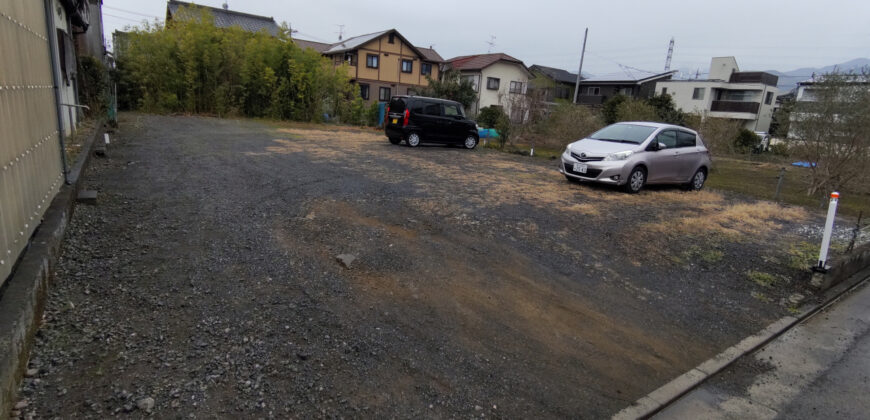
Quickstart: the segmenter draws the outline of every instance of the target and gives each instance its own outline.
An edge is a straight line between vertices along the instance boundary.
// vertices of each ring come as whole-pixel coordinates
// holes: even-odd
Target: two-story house
[[[573,101],[573,98],[577,81],[577,74],[572,73],[565,70],[539,65],[531,65],[530,70],[535,77],[529,82],[530,86],[529,93],[534,92],[540,100],[550,103],[560,100],[565,101]]]
[[[524,121],[528,116],[528,108],[521,105],[525,99],[529,81],[533,76],[529,70],[522,61],[503,53],[492,53],[456,57],[447,61],[446,68],[459,71],[463,79],[471,81],[477,93],[477,99],[467,111],[469,115],[474,116],[483,108],[489,106],[501,106],[513,121]]]
[[[709,117],[733,119],[742,121],[744,127],[752,131],[768,132],[775,107],[775,99],[778,92],[777,85],[778,79],[776,75],[764,72],[741,72],[734,57],[714,57],[711,62],[708,80],[673,80],[658,82],[655,89],[658,94],[669,94],[673,98],[675,106],[685,112],[696,112]]]
[[[412,44],[395,29],[353,37],[331,44],[295,39],[294,43],[303,48],[311,48],[331,59],[336,66],[347,64],[351,82],[359,86],[361,97],[367,101],[387,102],[392,95],[416,94],[419,89],[428,85],[427,76],[436,81],[440,76],[440,66],[444,59],[434,49],[417,47]]]
[[[613,96],[621,95],[633,98],[649,98],[654,95],[656,84],[661,81],[671,79],[677,71],[671,71],[660,73],[655,73],[624,67],[621,72],[592,76],[581,80],[576,103],[593,106],[601,105]]]

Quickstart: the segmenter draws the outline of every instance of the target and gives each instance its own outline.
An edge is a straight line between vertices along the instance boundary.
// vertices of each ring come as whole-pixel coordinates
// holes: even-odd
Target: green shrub
[[[235,114],[256,117],[270,117],[303,121],[320,121],[326,113],[340,121],[366,123],[367,113],[354,108],[353,103],[358,94],[350,83],[346,67],[334,67],[331,61],[311,49],[301,49],[283,32],[274,38],[265,32],[251,33],[238,27],[216,28],[208,10],[193,6],[188,19],[171,21],[166,26],[145,24],[130,31],[122,54],[117,57],[117,79],[119,106],[153,112],[173,112]]]
[[[497,106],[488,106],[481,109],[477,117],[477,122],[481,127],[486,128],[494,128],[501,118],[506,117],[506,114],[502,108]]]
[[[742,128],[734,139],[734,148],[735,152],[745,154],[757,148],[761,141],[760,137],[748,129]]]
[[[621,104],[625,102],[628,99],[625,95],[617,94],[606,101],[603,105],[601,111],[602,118],[604,119],[605,124],[612,124],[618,122],[619,115],[618,110]]]
[[[789,156],[789,149],[786,143],[777,143],[770,145],[769,150],[772,154],[779,156]]]
[[[87,115],[95,115],[105,110],[107,106],[107,74],[105,66],[98,60],[90,56],[80,56],[78,59],[78,82],[79,94],[81,102],[89,107]]]
[[[502,112],[502,114],[496,122],[494,128],[498,131],[499,135],[499,142],[500,148],[503,148],[509,139],[511,134],[511,128],[512,130],[511,122],[508,116]]]

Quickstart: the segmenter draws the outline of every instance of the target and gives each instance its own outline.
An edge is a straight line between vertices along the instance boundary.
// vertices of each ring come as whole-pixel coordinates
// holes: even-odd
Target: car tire
[[[697,170],[687,185],[687,188],[692,191],[698,191],[702,189],[707,177],[707,172],[702,168]]]
[[[389,140],[390,143],[394,145],[396,145],[400,144],[402,139],[400,138],[394,137],[390,137]]]
[[[409,134],[405,140],[407,146],[412,147],[416,147],[420,145],[421,141],[421,139],[418,133],[413,132]]]
[[[463,144],[464,148],[470,150],[474,149],[477,145],[479,140],[475,137],[470,135],[468,136],[467,136]]]
[[[632,194],[637,193],[642,189],[646,182],[647,177],[647,173],[644,167],[639,166],[632,169],[627,179],[626,183],[623,187],[625,191]]]

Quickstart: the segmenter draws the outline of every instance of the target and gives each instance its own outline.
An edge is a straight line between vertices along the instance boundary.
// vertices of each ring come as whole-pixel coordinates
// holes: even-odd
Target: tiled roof
[[[549,67],[538,65],[532,65],[530,70],[534,71],[538,71],[557,82],[568,83],[576,83],[577,74],[571,73],[565,70]]]
[[[387,30],[374,33],[362,35],[350,38],[331,45],[330,48],[323,52],[326,54],[332,54],[355,49],[392,31],[393,30]]]
[[[443,57],[438,54],[435,50],[430,48],[426,48],[416,47],[424,56],[426,60],[442,63],[440,62],[444,62]]]
[[[177,15],[180,8],[185,7],[201,7],[206,9],[213,15],[215,26],[223,28],[238,26],[245,30],[252,32],[258,32],[261,30],[265,30],[273,36],[277,36],[280,28],[272,17],[266,17],[206,6],[202,6],[191,3],[173,0],[170,0],[167,5],[168,18],[177,18],[184,19],[184,11],[181,16]]]
[[[677,70],[660,73],[656,73],[640,70],[627,68],[623,68],[620,72],[606,74],[597,76],[593,76],[582,80],[583,83],[595,82],[608,83],[626,82],[633,83],[638,83],[653,79],[668,78],[677,72]]]
[[[453,69],[460,70],[481,70],[499,61],[506,61],[518,64],[522,66],[525,70],[525,66],[522,61],[506,54],[502,53],[494,53],[490,54],[483,54],[455,57],[447,61]]]
[[[296,43],[301,49],[310,48],[320,53],[323,53],[330,48],[332,44],[318,42],[314,41],[304,40],[293,38],[294,43]]]
[[[353,37],[336,43],[330,44],[298,39],[294,37],[294,42],[302,48],[310,48],[323,54],[335,54],[356,49],[368,43],[392,32],[401,38],[407,45],[411,45],[414,50],[425,60],[440,63],[445,61],[434,49],[428,48],[415,47],[394,29],[387,30]]]

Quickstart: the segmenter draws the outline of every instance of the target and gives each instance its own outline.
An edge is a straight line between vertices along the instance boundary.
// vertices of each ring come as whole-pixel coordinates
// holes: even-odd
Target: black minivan
[[[409,147],[415,147],[423,143],[460,144],[469,149],[475,149],[479,138],[475,122],[466,118],[463,107],[460,103],[449,100],[416,96],[393,96],[386,110],[385,121],[385,132],[391,144],[399,144],[403,139]]]

